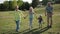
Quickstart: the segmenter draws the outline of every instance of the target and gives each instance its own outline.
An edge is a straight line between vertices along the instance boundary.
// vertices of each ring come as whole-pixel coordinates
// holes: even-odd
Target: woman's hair
[[[33,9],[33,8],[31,5],[29,9],[30,11],[30,13]]]

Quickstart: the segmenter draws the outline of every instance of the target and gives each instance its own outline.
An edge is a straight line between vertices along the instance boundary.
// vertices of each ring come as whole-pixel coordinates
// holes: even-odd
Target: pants
[[[39,21],[39,28],[42,28],[42,21]]]
[[[33,18],[30,18],[30,25],[29,23],[30,28],[32,28],[32,24]]]
[[[47,20],[48,24],[47,22],[48,26],[52,26],[52,13],[47,13]]]
[[[16,30],[18,33],[19,27],[19,21],[20,20],[16,21]]]

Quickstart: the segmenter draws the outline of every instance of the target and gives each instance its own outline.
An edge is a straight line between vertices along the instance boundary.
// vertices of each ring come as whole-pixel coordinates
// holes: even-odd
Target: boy
[[[48,28],[52,27],[52,20],[53,8],[51,5],[51,2],[48,2],[47,5],[46,9],[45,14],[47,17],[47,24]],[[46,14],[47,12],[47,16]]]
[[[42,29],[42,22],[43,20],[41,14],[38,18],[39,25],[39,29],[41,27]]]

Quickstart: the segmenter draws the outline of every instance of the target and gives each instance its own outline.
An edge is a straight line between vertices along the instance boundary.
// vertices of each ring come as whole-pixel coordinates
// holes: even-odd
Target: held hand
[[[26,19],[26,17],[23,18]]]
[[[24,18],[25,20],[27,16],[24,16]]]

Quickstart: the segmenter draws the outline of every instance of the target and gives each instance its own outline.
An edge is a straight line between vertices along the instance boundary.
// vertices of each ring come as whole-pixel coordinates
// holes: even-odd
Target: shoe
[[[46,27],[51,28],[52,28],[51,24],[49,27],[49,25]]]
[[[48,26],[51,28],[52,28],[52,26]]]

